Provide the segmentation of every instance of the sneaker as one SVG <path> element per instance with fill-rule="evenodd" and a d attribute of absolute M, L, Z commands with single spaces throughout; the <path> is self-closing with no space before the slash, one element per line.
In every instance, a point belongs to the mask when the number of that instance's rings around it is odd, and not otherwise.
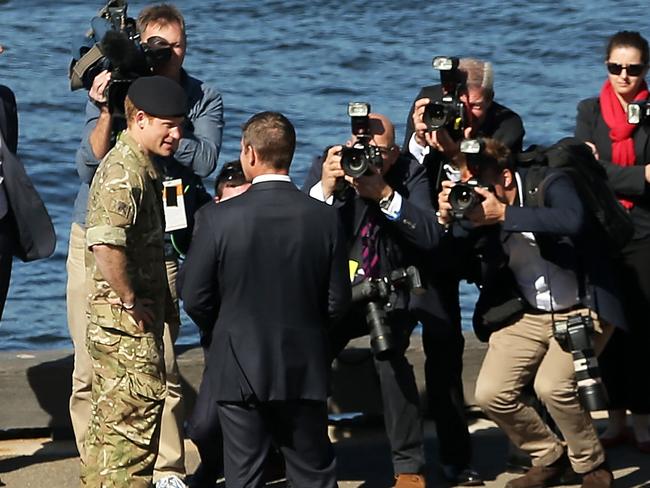
<path fill-rule="evenodd" d="M 424 476 L 420 474 L 402 473 L 395 476 L 395 483 L 394 488 L 426 488 L 426 480 Z"/>
<path fill-rule="evenodd" d="M 600 467 L 584 475 L 583 478 L 582 488 L 609 488 L 613 486 L 613 475 L 610 469 L 605 465 L 601 465 Z"/>
<path fill-rule="evenodd" d="M 525 475 L 510 481 L 504 486 L 507 488 L 542 488 L 559 485 L 566 484 L 567 478 L 575 476 L 566 453 L 564 453 L 561 457 L 549 466 L 532 466 Z"/>
<path fill-rule="evenodd" d="M 175 475 L 171 475 L 163 478 L 159 480 L 155 483 L 155 488 L 187 488 L 187 485 L 179 477 Z"/>

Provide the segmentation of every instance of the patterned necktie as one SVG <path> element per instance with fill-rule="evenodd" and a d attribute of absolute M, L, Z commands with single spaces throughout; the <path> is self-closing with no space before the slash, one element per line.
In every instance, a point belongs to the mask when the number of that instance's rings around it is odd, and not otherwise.
<path fill-rule="evenodd" d="M 366 217 L 366 222 L 362 228 L 360 233 L 361 239 L 361 246 L 362 268 L 366 277 L 376 278 L 379 277 L 379 264 L 378 237 L 379 225 L 377 224 L 376 219 L 371 213 L 368 213 Z"/>

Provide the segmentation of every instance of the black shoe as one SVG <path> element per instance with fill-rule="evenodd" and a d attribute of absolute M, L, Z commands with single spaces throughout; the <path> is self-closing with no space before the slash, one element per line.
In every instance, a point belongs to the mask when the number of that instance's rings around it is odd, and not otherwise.
<path fill-rule="evenodd" d="M 444 477 L 447 481 L 454 486 L 484 486 L 484 482 L 476 471 L 469 466 L 461 467 L 450 465 L 443 465 L 441 466 Z"/>
<path fill-rule="evenodd" d="M 187 477 L 187 482 L 188 488 L 214 488 L 216 484 L 219 477 L 219 473 L 207 473 L 202 464 L 200 464 L 194 474 Z"/>

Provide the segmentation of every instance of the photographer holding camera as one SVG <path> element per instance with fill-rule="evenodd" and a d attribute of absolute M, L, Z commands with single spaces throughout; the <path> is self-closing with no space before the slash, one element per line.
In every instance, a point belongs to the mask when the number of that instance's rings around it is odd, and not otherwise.
<path fill-rule="evenodd" d="M 481 152 L 469 161 L 469 168 L 480 183 L 473 191 L 477 194 L 476 204 L 464 210 L 464 219 L 452 219 L 450 197 L 454 183 L 445 181 L 439 197 L 439 222 L 448 226 L 459 249 L 463 248 L 475 264 L 473 279 L 480 287 L 480 295 L 475 309 L 474 326 L 479 335 L 489 336 L 489 347 L 477 380 L 475 397 L 478 404 L 503 430 L 513 443 L 532 457 L 533 466 L 526 475 L 507 483 L 508 488 L 549 486 L 571 475 L 570 467 L 583 476 L 583 487 L 612 487 L 613 478 L 587 409 L 603 408 L 606 399 L 598 373 L 594 351 L 600 352 L 614 329 L 611 324 L 624 327 L 624 318 L 607 252 L 600 244 L 588 214 L 569 175 L 557 169 L 550 169 L 538 187 L 529 188 L 528 171 L 514 168 L 514 160 L 506 146 L 495 140 L 486 139 Z M 564 437 L 567 446 L 548 428 L 534 408 L 522 402 L 522 389 L 533 379 L 536 393 L 544 404 Z"/>
<path fill-rule="evenodd" d="M 494 75 L 491 63 L 473 58 L 457 58 L 435 57 L 432 66 L 440 72 L 440 83 L 422 88 L 415 99 L 406 122 L 407 126 L 403 149 L 409 152 L 425 166 L 433 191 L 433 206 L 437 207 L 437 194 L 442 180 L 458 181 L 466 171 L 464 157 L 460 149 L 460 139 L 472 137 L 492 137 L 504 143 L 514 152 L 521 151 L 524 132 L 522 120 L 517 114 L 494 100 Z M 430 262 L 432 282 L 426 295 L 417 300 L 415 310 L 423 326 L 423 345 L 426 358 L 425 376 L 429 413 L 436 422 L 440 447 L 441 469 L 447 479 L 457 485 L 480 484 L 480 477 L 471 466 L 472 457 L 471 442 L 466 419 L 462 380 L 462 357 L 464 348 L 459 299 L 459 278 L 457 270 L 462 263 L 456 263 L 454 249 L 440 250 L 445 255 Z M 429 313 L 425 308 L 436 309 Z"/>
<path fill-rule="evenodd" d="M 418 320 L 408 310 L 410 298 L 409 288 L 418 287 L 417 272 L 407 266 L 419 264 L 423 255 L 438 245 L 440 233 L 430 201 L 430 188 L 423 168 L 410 156 L 401 154 L 396 144 L 393 124 L 383 115 L 370 113 L 368 104 L 351 104 L 349 114 L 352 118 L 353 136 L 346 146 L 337 145 L 328 149 L 323 157 L 315 159 L 303 187 L 312 197 L 337 207 L 343 223 L 349 250 L 350 270 L 353 283 L 353 300 L 360 300 L 331 335 L 333 357 L 337 356 L 351 338 L 371 333 L 373 351 L 381 386 L 386 430 L 391 446 L 396 483 L 399 488 L 425 486 L 422 421 L 419 409 L 419 398 L 412 368 L 405 356 L 410 335 Z M 385 294 L 393 295 L 386 304 Z"/>
<path fill-rule="evenodd" d="M 184 196 L 187 214 L 177 215 L 182 220 L 187 219 L 187 229 L 191 223 L 192 213 L 207 195 L 202 186 L 201 178 L 209 175 L 216 167 L 223 131 L 223 107 L 221 95 L 203 82 L 187 74 L 182 68 L 186 47 L 185 22 L 180 12 L 170 4 L 147 6 L 139 15 L 137 22 L 141 42 L 145 44 L 153 39 L 166 44 L 170 51 L 168 60 L 155 67 L 154 74 L 162 75 L 177 81 L 183 88 L 188 98 L 188 111 L 179 145 L 171 157 L 155 157 L 154 161 L 166 180 L 183 180 L 182 188 L 190 188 Z M 68 275 L 67 294 L 68 320 L 75 353 L 70 413 L 81 460 L 85 459 L 84 444 L 90 413 L 90 400 L 92 380 L 90 360 L 85 345 L 87 322 L 84 305 L 86 293 L 84 277 L 85 219 L 88 190 L 100 161 L 115 143 L 116 137 L 125 127 L 124 119 L 111 111 L 107 99 L 112 73 L 105 71 L 94 77 L 86 106 L 86 121 L 81 145 L 76 156 L 77 169 L 82 182 L 76 201 L 67 264 Z M 170 292 L 173 299 L 169 301 L 166 312 L 164 339 L 166 378 L 168 391 L 163 411 L 159 450 L 154 477 L 159 486 L 184 486 L 181 481 L 185 474 L 183 436 L 184 416 L 180 383 L 174 351 L 174 343 L 179 332 L 180 320 L 175 286 L 178 252 L 174 247 L 174 234 L 165 234 L 165 255 Z M 167 227 L 172 220 L 166 215 Z"/>

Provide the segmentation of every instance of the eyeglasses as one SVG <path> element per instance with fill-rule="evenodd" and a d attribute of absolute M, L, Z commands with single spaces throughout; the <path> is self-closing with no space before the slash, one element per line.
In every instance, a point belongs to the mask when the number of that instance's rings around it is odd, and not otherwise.
<path fill-rule="evenodd" d="M 608 72 L 613 75 L 620 75 L 624 68 L 629 76 L 633 76 L 635 77 L 640 76 L 646 67 L 646 65 L 642 64 L 632 64 L 624 65 L 616 63 L 607 62 L 606 64 Z"/>
<path fill-rule="evenodd" d="M 375 145 L 375 147 L 377 147 L 382 155 L 386 155 L 390 153 L 395 147 L 394 145 L 388 146 L 383 146 Z"/>

